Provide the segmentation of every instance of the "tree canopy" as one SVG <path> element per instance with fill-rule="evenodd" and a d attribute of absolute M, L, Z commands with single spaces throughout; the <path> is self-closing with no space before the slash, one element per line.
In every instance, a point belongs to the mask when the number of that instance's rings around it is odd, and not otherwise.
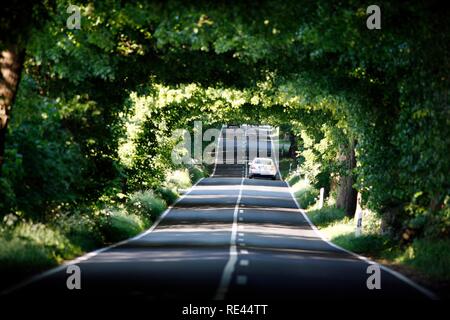
<path fill-rule="evenodd" d="M 21 80 L 6 141 L 5 163 L 2 167 L 0 209 L 2 213 L 21 212 L 28 216 L 38 216 L 61 204 L 95 200 L 106 192 L 118 192 L 124 187 L 138 190 L 144 186 L 156 186 L 162 175 L 175 165 L 170 164 L 171 132 L 200 120 L 212 126 L 229 121 L 252 123 L 269 122 L 274 125 L 289 124 L 291 129 L 303 142 L 302 151 L 321 166 L 316 175 L 351 175 L 367 206 L 383 214 L 393 228 L 414 224 L 448 234 L 449 222 L 448 200 L 450 163 L 448 157 L 450 146 L 449 87 L 449 11 L 437 1 L 413 1 L 402 6 L 386 1 L 379 3 L 382 11 L 382 27 L 379 31 L 366 29 L 366 3 L 362 1 L 254 1 L 250 2 L 202 1 L 80 1 L 74 4 L 81 8 L 81 29 L 67 29 L 67 2 L 56 0 L 30 7 L 30 25 L 20 31 L 21 37 L 9 36 L 0 42 L 0 50 L 16 39 L 26 51 Z M 355 168 L 342 166 L 337 156 L 340 150 L 354 148 L 357 160 Z M 0 26 L 9 32 L 20 7 L 4 11 Z"/>

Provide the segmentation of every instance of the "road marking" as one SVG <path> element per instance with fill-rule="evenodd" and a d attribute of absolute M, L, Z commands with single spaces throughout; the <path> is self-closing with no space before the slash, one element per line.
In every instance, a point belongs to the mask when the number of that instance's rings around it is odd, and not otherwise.
<path fill-rule="evenodd" d="M 239 266 L 248 266 L 249 264 L 249 260 L 245 259 L 241 259 L 239 264 L 241 265 Z"/>
<path fill-rule="evenodd" d="M 245 210 L 241 209 L 240 208 L 239 213 L 244 213 L 244 211 Z"/>
<path fill-rule="evenodd" d="M 244 243 L 239 243 L 240 246 L 245 247 L 247 245 Z"/>
<path fill-rule="evenodd" d="M 240 254 L 245 255 L 249 253 L 248 250 L 244 249 L 241 249 L 240 252 Z"/>
<path fill-rule="evenodd" d="M 237 278 L 237 284 L 240 285 L 246 285 L 247 283 L 247 276 L 243 275 L 238 275 Z"/>
<path fill-rule="evenodd" d="M 238 233 L 239 238 L 240 237 L 244 237 L 244 233 Z"/>
<path fill-rule="evenodd" d="M 223 300 L 228 290 L 232 275 L 234 271 L 237 260 L 237 249 L 236 240 L 238 225 L 238 217 L 239 205 L 241 200 L 243 188 L 244 178 L 241 178 L 241 181 L 239 190 L 239 194 L 236 202 L 234 211 L 233 216 L 233 220 L 231 236 L 230 241 L 230 255 L 228 260 L 224 268 L 221 279 L 220 284 L 218 288 L 214 300 Z"/>
<path fill-rule="evenodd" d="M 141 238 L 149 234 L 154 231 L 162 220 L 173 208 L 177 204 L 192 192 L 194 189 L 204 178 L 201 178 L 184 194 L 180 197 L 160 215 L 153 225 L 147 230 L 139 234 L 132 238 L 127 239 L 111 245 L 85 254 L 72 260 L 66 262 L 54 268 L 32 277 L 23 281 L 18 284 L 8 288 L 0 293 L 0 295 L 6 295 L 18 290 L 28 285 L 59 272 L 66 270 L 68 266 L 82 262 L 83 262 L 98 255 L 99 254 L 111 249 L 115 248 L 127 243 Z"/>
<path fill-rule="evenodd" d="M 243 222 L 242 221 L 244 220 L 243 217 L 239 217 L 239 221 Z"/>

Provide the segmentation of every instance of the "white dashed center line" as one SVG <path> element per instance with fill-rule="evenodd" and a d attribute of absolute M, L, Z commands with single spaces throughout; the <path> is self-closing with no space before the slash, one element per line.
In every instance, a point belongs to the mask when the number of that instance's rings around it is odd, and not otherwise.
<path fill-rule="evenodd" d="M 247 283 L 247 276 L 243 275 L 238 275 L 237 278 L 237 284 L 240 285 L 246 285 Z"/>
<path fill-rule="evenodd" d="M 249 264 L 249 260 L 245 259 L 241 259 L 243 260 L 240 260 L 240 266 L 248 266 Z"/>

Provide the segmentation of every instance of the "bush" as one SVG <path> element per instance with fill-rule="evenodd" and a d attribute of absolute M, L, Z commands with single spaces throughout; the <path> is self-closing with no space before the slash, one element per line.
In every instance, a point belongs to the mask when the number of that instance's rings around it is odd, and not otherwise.
<path fill-rule="evenodd" d="M 450 280 L 450 239 L 433 240 L 429 239 L 416 239 L 408 248 L 405 252 L 403 257 L 399 258 L 399 260 L 418 269 L 434 278 L 444 280 Z"/>
<path fill-rule="evenodd" d="M 206 177 L 205 176 L 205 172 L 204 174 L 203 170 L 196 166 L 191 166 L 193 167 L 189 167 L 189 173 L 190 179 L 192 184 L 194 184 L 202 178 Z"/>
<path fill-rule="evenodd" d="M 357 253 L 369 255 L 375 257 L 381 257 L 387 253 L 389 249 L 393 247 L 393 242 L 386 236 L 370 234 L 366 235 L 362 235 L 356 238 L 354 232 L 349 233 L 337 236 L 331 239 L 334 243 L 351 251 Z"/>
<path fill-rule="evenodd" d="M 73 245 L 78 247 L 84 251 L 92 250 L 102 245 L 104 243 L 101 232 L 99 229 L 99 219 L 92 210 L 92 208 L 84 208 L 84 213 L 78 212 L 67 214 L 57 218 L 55 222 L 55 228 L 61 231 L 69 240 Z"/>
<path fill-rule="evenodd" d="M 175 191 L 169 188 L 165 187 L 159 187 L 156 192 L 157 192 L 158 196 L 160 196 L 168 205 L 172 205 L 177 199 L 180 196 Z"/>
<path fill-rule="evenodd" d="M 324 208 L 308 212 L 308 215 L 313 224 L 319 227 L 325 227 L 336 222 L 341 220 L 345 218 L 345 212 L 341 209 L 339 209 L 335 207 L 324 207 Z"/>
<path fill-rule="evenodd" d="M 167 187 L 171 188 L 176 190 L 189 188 L 192 185 L 191 182 L 188 170 L 186 169 L 182 169 L 184 170 L 176 170 L 172 172 L 169 173 L 166 178 L 166 183 Z"/>
<path fill-rule="evenodd" d="M 166 206 L 165 201 L 159 198 L 154 194 L 152 190 L 147 190 L 145 191 L 137 191 L 130 195 L 128 200 L 126 204 L 126 208 L 129 213 L 144 217 L 153 221 L 165 210 Z"/>
<path fill-rule="evenodd" d="M 298 174 L 294 174 L 294 175 L 289 176 L 287 179 L 290 185 L 293 186 L 299 182 L 301 178 L 300 177 Z"/>
<path fill-rule="evenodd" d="M 54 230 L 50 227 L 41 223 L 21 222 L 10 231 L 11 239 L 16 238 L 22 239 L 46 248 L 56 260 L 60 261 L 72 257 L 77 250 L 70 242 L 60 231 Z"/>
<path fill-rule="evenodd" d="M 54 254 L 47 248 L 28 239 L 13 238 L 11 239 L 0 238 L 0 266 L 1 274 L 14 272 L 16 274 L 20 274 L 22 275 L 52 267 L 58 263 Z"/>
<path fill-rule="evenodd" d="M 135 214 L 129 214 L 121 210 L 116 209 L 108 212 L 107 211 L 107 215 L 103 218 L 101 228 L 105 241 L 109 243 L 121 241 L 127 239 L 136 235 L 143 231 L 149 223 L 146 219 Z"/>
<path fill-rule="evenodd" d="M 72 258 L 82 252 L 79 249 L 71 244 L 69 240 L 60 232 L 40 223 L 34 224 L 30 222 L 21 222 L 14 226 L 0 228 L 1 235 L 0 238 L 0 275 L 6 279 L 1 279 L 2 285 L 8 285 L 10 281 L 55 266 L 64 260 Z"/>
<path fill-rule="evenodd" d="M 297 199 L 299 204 L 302 209 L 306 209 L 307 208 L 315 203 L 319 194 L 318 190 L 310 186 L 299 190 L 299 191 L 295 192 L 295 196 Z"/>

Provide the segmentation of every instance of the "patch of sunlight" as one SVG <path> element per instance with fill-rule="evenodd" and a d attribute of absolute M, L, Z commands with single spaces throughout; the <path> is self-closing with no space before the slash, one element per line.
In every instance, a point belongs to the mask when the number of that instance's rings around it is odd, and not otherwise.
<path fill-rule="evenodd" d="M 321 229 L 320 230 L 328 239 L 332 239 L 340 236 L 347 235 L 351 233 L 354 233 L 355 229 L 355 227 L 352 219 L 345 219 L 336 223 Z"/>

